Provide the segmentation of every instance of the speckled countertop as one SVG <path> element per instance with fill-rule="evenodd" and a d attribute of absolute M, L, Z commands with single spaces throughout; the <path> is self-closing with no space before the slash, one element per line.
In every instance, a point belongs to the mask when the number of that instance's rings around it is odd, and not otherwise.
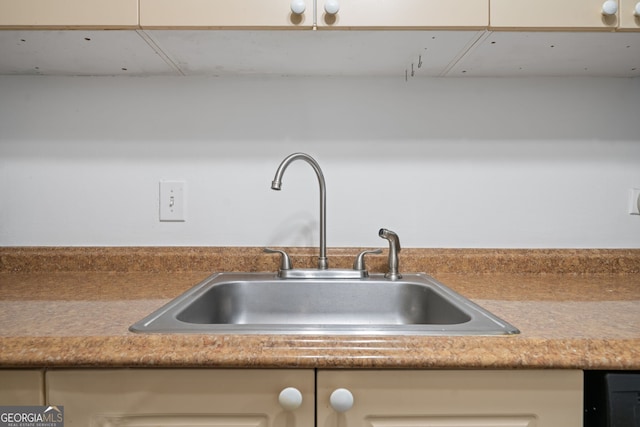
<path fill-rule="evenodd" d="M 401 254 L 401 268 L 405 271 L 426 271 L 440 281 L 519 328 L 522 334 L 514 336 L 449 337 L 313 336 L 275 335 L 142 335 L 129 332 L 127 327 L 216 271 L 275 271 L 277 264 L 273 256 L 263 254 L 259 248 L 0 248 L 0 367 L 243 367 L 420 368 L 535 368 L 640 369 L 640 250 L 463 250 L 405 249 Z M 329 250 L 332 267 L 349 266 L 358 248 Z M 313 261 L 313 250 L 290 249 L 296 266 L 306 266 Z M 373 271 L 384 271 L 385 256 L 372 256 L 368 266 Z"/>

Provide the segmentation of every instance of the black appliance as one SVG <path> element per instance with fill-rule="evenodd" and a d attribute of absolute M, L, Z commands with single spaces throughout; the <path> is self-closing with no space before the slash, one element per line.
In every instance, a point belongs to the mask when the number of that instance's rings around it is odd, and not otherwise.
<path fill-rule="evenodd" d="M 585 371 L 584 384 L 585 388 L 584 397 L 584 427 L 640 427 L 640 371 Z"/>

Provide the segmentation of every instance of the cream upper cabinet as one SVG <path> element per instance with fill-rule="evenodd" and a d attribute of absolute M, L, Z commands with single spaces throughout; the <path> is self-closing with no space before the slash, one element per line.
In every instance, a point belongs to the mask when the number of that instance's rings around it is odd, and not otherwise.
<path fill-rule="evenodd" d="M 491 426 L 514 427 L 582 427 L 583 380 L 581 371 L 363 371 L 337 371 L 319 371 L 317 379 L 317 425 L 325 427 L 390 427 L 394 426 L 419 427 L 482 427 Z"/>
<path fill-rule="evenodd" d="M 487 26 L 489 9 L 488 0 L 452 0 L 446 1 L 428 0 L 317 0 L 317 20 L 318 28 L 332 28 L 343 29 L 356 28 L 360 29 L 408 28 L 483 28 Z"/>
<path fill-rule="evenodd" d="M 12 405 L 35 406 L 44 405 L 43 384 L 44 375 L 42 371 L 32 370 L 0 370 L 0 404 L 5 406 Z"/>
<path fill-rule="evenodd" d="M 625 30 L 633 30 L 640 31 L 640 0 L 620 0 L 620 8 L 619 13 L 620 25 L 620 29 Z"/>
<path fill-rule="evenodd" d="M 0 0 L 0 28 L 85 28 L 108 29 L 118 28 L 123 29 L 138 27 L 138 0 Z"/>
<path fill-rule="evenodd" d="M 259 28 L 308 29 L 314 27 L 314 15 L 318 28 L 336 28 L 340 29 L 361 28 L 485 28 L 488 24 L 488 0 L 453 0 L 444 2 L 437 0 L 317 0 L 314 12 L 314 0 L 247 0 L 243 1 L 215 0 L 140 0 L 140 23 L 143 28 Z"/>
<path fill-rule="evenodd" d="M 246 0 L 240 1 L 218 0 L 140 0 L 140 23 L 142 28 L 193 28 L 212 29 L 221 28 L 310 29 L 313 25 L 313 0 Z"/>
<path fill-rule="evenodd" d="M 50 371 L 46 373 L 47 385 L 47 402 L 52 405 L 63 405 L 65 413 L 65 425 L 76 427 L 180 427 L 189 426 L 300 427 L 312 425 L 314 413 L 314 370 L 182 370 L 178 369 L 160 370 L 124 370 L 84 370 Z"/>
<path fill-rule="evenodd" d="M 437 0 L 314 0 L 247 0 L 241 1 L 219 0 L 0 0 L 0 28 L 31 29 L 63 29 L 67 28 L 120 29 L 142 28 L 157 29 L 177 29 L 181 28 L 202 29 L 311 29 L 315 25 L 320 29 L 481 29 L 488 27 L 496 29 L 576 29 L 580 30 L 609 29 L 640 30 L 640 0 L 450 0 L 445 2 Z"/>
<path fill-rule="evenodd" d="M 509 29 L 605 29 L 614 30 L 618 25 L 619 7 L 617 0 L 490 0 L 490 27 L 496 29 L 504 28 Z"/>

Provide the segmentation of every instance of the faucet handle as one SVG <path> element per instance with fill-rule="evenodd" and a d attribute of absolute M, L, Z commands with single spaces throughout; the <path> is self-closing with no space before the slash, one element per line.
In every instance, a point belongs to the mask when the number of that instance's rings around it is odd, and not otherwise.
<path fill-rule="evenodd" d="M 365 250 L 359 253 L 356 258 L 353 265 L 353 269 L 356 270 L 362 271 L 366 270 L 365 263 L 365 255 L 370 254 L 378 254 L 382 253 L 382 249 L 376 249 L 374 250 Z"/>
<path fill-rule="evenodd" d="M 273 249 L 269 248 L 264 248 L 264 252 L 267 253 L 278 253 L 282 255 L 281 259 L 280 270 L 291 270 L 292 268 L 292 264 L 290 258 L 286 252 L 282 250 Z"/>

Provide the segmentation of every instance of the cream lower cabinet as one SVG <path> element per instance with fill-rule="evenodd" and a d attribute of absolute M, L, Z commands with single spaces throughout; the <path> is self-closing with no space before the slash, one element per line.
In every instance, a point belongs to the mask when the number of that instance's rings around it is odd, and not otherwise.
<path fill-rule="evenodd" d="M 294 427 L 311 425 L 314 415 L 314 370 L 188 370 L 174 369 L 160 370 L 150 369 L 146 370 L 84 370 L 50 371 L 46 373 L 47 385 L 47 400 L 50 405 L 64 405 L 65 427 L 194 427 L 199 426 L 224 427 Z M 279 393 L 287 387 L 295 387 L 302 394 L 302 405 L 294 411 L 285 411 L 279 403 Z"/>
<path fill-rule="evenodd" d="M 582 427 L 583 376 L 581 371 L 528 371 L 522 370 L 502 371 L 319 371 L 317 379 L 317 427 L 531 427 Z M 336 389 L 344 389 L 353 396 L 353 406 L 344 412 L 338 413 L 331 407 L 330 398 Z"/>
<path fill-rule="evenodd" d="M 47 403 L 65 406 L 65 427 L 189 427 L 194 426 L 281 427 L 582 427 L 582 371 L 420 371 L 398 370 L 318 370 L 297 370 L 208 370 L 76 370 L 47 372 Z M 302 394 L 302 404 L 294 410 L 285 410 L 279 400 L 280 391 L 293 386 Z"/>
<path fill-rule="evenodd" d="M 33 370 L 0 370 L 0 405 L 7 406 L 19 405 L 22 406 L 36 406 L 44 404 L 44 389 L 43 382 L 44 376 L 43 371 Z"/>

